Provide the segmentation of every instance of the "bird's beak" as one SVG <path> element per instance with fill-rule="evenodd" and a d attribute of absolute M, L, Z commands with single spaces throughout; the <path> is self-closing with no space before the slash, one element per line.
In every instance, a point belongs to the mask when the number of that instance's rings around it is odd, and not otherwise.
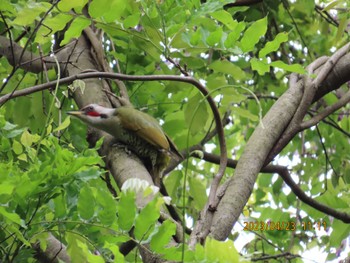
<path fill-rule="evenodd" d="M 83 115 L 84 113 L 85 112 L 79 110 L 77 111 L 68 111 L 67 113 L 68 115 L 77 116 Z"/>

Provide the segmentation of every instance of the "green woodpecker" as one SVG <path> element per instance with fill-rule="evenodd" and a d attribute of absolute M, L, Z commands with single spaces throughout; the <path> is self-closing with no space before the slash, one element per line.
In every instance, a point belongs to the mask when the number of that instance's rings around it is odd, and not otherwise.
<path fill-rule="evenodd" d="M 155 185 L 160 186 L 160 180 L 162 173 L 167 166 L 170 158 L 169 157 L 170 154 L 177 158 L 183 158 L 177 149 L 175 145 L 163 131 L 157 120 L 149 115 L 131 107 L 106 108 L 96 104 L 90 104 L 77 111 L 69 111 L 68 114 L 76 117 L 95 128 L 105 131 L 111 135 L 118 141 L 124 144 L 144 161 L 147 167 L 152 175 Z"/>

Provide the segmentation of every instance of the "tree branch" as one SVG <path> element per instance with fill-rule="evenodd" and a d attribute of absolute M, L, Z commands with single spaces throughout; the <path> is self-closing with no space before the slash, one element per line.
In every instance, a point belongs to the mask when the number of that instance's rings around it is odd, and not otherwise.
<path fill-rule="evenodd" d="M 333 113 L 342 107 L 344 107 L 350 100 L 350 89 L 335 103 L 327 107 L 321 112 L 310 119 L 301 123 L 299 132 L 300 131 L 301 131 L 311 127 L 315 125 L 331 114 Z"/>
<path fill-rule="evenodd" d="M 317 210 L 342 221 L 345 223 L 350 223 L 350 214 L 343 212 L 338 211 L 321 203 L 306 195 L 304 191 L 294 182 L 289 172 L 287 167 L 279 165 L 275 165 L 269 164 L 261 169 L 260 173 L 277 173 L 290 188 L 293 192 L 301 201 Z M 216 155 L 210 153 L 204 152 L 203 160 L 216 164 L 219 164 L 220 156 Z M 236 160 L 228 159 L 227 167 L 232 168 L 236 168 L 238 161 Z M 200 158 L 195 156 L 193 157 Z"/>
<path fill-rule="evenodd" d="M 296 75 L 292 75 L 290 79 L 290 87 L 276 102 L 271 108 L 262 121 L 264 125 L 259 124 L 249 139 L 242 155 L 237 165 L 234 175 L 227 183 L 227 187 L 224 191 L 223 196 L 218 206 L 218 209 L 214 216 L 213 224 L 211 229 L 211 233 L 215 239 L 222 240 L 226 239 L 244 207 L 251 194 L 257 176 L 261 169 L 277 154 L 285 147 L 276 148 L 272 151 L 277 142 L 286 131 L 287 126 L 292 131 L 299 130 L 300 123 L 295 122 L 290 127 L 292 118 L 301 120 L 302 114 L 305 110 L 306 105 L 315 101 L 315 96 L 304 98 L 303 107 L 295 117 L 295 114 L 299 107 L 303 98 L 304 94 L 303 90 L 304 84 Z M 327 76 L 323 81 L 321 77 L 317 81 L 312 81 L 308 88 L 313 88 L 317 90 L 316 95 L 319 92 L 318 87 L 322 88 L 321 92 L 329 92 L 338 88 L 342 83 L 332 78 L 341 72 L 340 80 L 350 80 L 349 53 L 345 55 L 348 45 L 339 51 L 340 57 L 337 53 L 332 56 L 336 62 Z M 317 62 L 312 64 L 311 67 L 317 68 L 317 64 L 322 61 L 320 58 Z M 284 141 L 287 144 L 295 135 Z M 322 73 L 326 72 L 331 68 L 327 66 Z M 311 89 L 307 95 L 315 93 Z M 329 80 L 330 78 L 335 81 L 333 84 Z M 315 73 L 321 72 L 321 69 Z"/>

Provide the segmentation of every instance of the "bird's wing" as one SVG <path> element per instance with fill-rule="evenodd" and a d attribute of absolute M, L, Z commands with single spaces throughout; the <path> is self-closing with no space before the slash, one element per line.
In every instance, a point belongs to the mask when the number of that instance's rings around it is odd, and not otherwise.
<path fill-rule="evenodd" d="M 147 114 L 132 108 L 121 107 L 116 109 L 116 114 L 120 116 L 121 123 L 122 127 L 126 129 L 134 132 L 140 137 L 158 148 L 163 149 L 169 151 L 170 149 L 170 145 L 168 139 L 158 123 L 154 118 Z"/>

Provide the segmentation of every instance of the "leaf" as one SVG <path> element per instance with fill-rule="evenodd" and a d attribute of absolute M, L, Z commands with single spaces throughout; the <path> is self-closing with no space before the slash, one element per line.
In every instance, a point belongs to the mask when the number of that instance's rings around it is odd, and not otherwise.
<path fill-rule="evenodd" d="M 339 22 L 339 23 L 336 36 L 335 39 L 335 43 L 338 43 L 340 40 L 342 36 L 346 31 L 346 27 L 348 26 L 350 19 L 347 18 L 349 17 L 343 17 Z"/>
<path fill-rule="evenodd" d="M 13 147 L 13 152 L 18 155 L 20 155 L 23 151 L 22 143 L 21 145 L 18 141 L 14 140 L 13 142 L 12 149 Z M 0 192 L 1 194 L 1 190 Z"/>
<path fill-rule="evenodd" d="M 62 218 L 66 216 L 67 212 L 66 200 L 65 199 L 64 194 L 60 194 L 54 199 L 55 217 L 58 218 Z"/>
<path fill-rule="evenodd" d="M 197 93 L 196 95 L 189 99 L 188 105 L 187 103 L 184 113 L 185 117 L 185 120 L 190 129 L 192 135 L 196 134 L 204 129 L 209 117 L 209 115 L 206 103 L 203 99 L 201 95 Z"/>
<path fill-rule="evenodd" d="M 6 211 L 5 207 L 0 206 L 0 215 L 4 218 L 5 218 L 9 221 L 13 223 L 15 223 L 22 226 L 23 227 L 25 227 L 24 221 L 22 220 L 18 214 L 14 213 L 13 213 Z"/>
<path fill-rule="evenodd" d="M 84 186 L 80 191 L 77 206 L 78 212 L 81 218 L 86 219 L 84 220 L 89 220 L 93 217 L 94 213 L 95 203 L 95 198 L 93 194 L 92 188 L 87 186 Z"/>
<path fill-rule="evenodd" d="M 283 62 L 278 60 L 279 61 L 275 61 L 271 62 L 271 66 L 283 69 L 287 71 L 302 74 L 306 74 L 306 70 L 299 64 L 293 64 L 289 65 Z"/>
<path fill-rule="evenodd" d="M 6 138 L 13 138 L 19 135 L 19 134 L 23 134 L 21 133 L 25 130 L 23 129 L 15 129 L 6 134 Z"/>
<path fill-rule="evenodd" d="M 71 24 L 67 31 L 65 31 L 64 39 L 62 40 L 61 45 L 65 45 L 66 44 L 73 38 L 78 38 L 81 34 L 84 29 L 90 25 L 91 21 L 83 17 L 76 17 Z"/>
<path fill-rule="evenodd" d="M 226 26 L 231 30 L 235 30 L 238 24 L 239 23 L 235 20 L 233 20 L 232 15 L 228 12 L 224 10 L 220 10 L 215 12 L 214 12 L 210 15 L 214 18 L 222 23 Z"/>
<path fill-rule="evenodd" d="M 197 210 L 201 210 L 204 206 L 206 202 L 207 198 L 206 189 L 204 184 L 197 178 L 193 177 L 189 177 L 188 180 L 189 180 L 190 194 L 192 198 L 193 196 L 193 201 Z"/>
<path fill-rule="evenodd" d="M 56 132 L 67 128 L 70 124 L 70 118 L 68 115 L 65 120 L 56 128 L 52 131 L 55 132 Z"/>
<path fill-rule="evenodd" d="M 8 131 L 13 129 L 17 127 L 17 125 L 10 123 L 6 121 L 5 124 L 5 126 L 1 128 L 4 130 L 7 130 Z"/>
<path fill-rule="evenodd" d="M 238 107 L 234 107 L 232 110 L 240 116 L 247 118 L 253 121 L 258 121 L 259 119 L 259 117 L 258 116 L 253 114 L 249 111 L 245 109 Z"/>
<path fill-rule="evenodd" d="M 65 233 L 65 238 L 68 245 L 67 246 L 67 250 L 72 262 L 88 262 L 87 258 L 88 250 L 81 245 L 85 243 L 84 242 L 83 237 L 67 231 L 66 235 Z"/>
<path fill-rule="evenodd" d="M 342 241 L 347 238 L 348 234 L 350 231 L 350 225 L 348 224 L 346 224 L 337 219 L 334 219 L 334 221 L 332 224 L 332 228 L 333 230 L 329 237 L 330 241 L 330 246 L 335 247 L 339 247 Z"/>
<path fill-rule="evenodd" d="M 233 78 L 237 80 L 241 80 L 241 79 L 245 78 L 245 74 L 240 67 L 237 66 L 233 63 L 225 59 L 226 60 L 217 60 L 210 64 L 209 67 L 209 68 L 214 70 L 215 71 L 223 73 L 232 75 Z"/>
<path fill-rule="evenodd" d="M 59 11 L 60 10 L 64 12 L 68 12 L 72 9 L 78 7 L 82 8 L 81 7 L 85 6 L 85 4 L 89 1 L 87 0 L 60 0 L 58 4 Z"/>
<path fill-rule="evenodd" d="M 135 14 L 128 16 L 123 22 L 124 27 L 127 28 L 132 28 L 138 25 L 140 18 L 140 13 L 135 13 Z"/>
<path fill-rule="evenodd" d="M 210 33 L 206 40 L 207 44 L 210 46 L 216 46 L 216 44 L 220 43 L 221 37 L 222 37 L 222 33 L 223 33 L 221 28 L 219 28 L 213 32 Z"/>
<path fill-rule="evenodd" d="M 22 145 L 26 147 L 30 147 L 32 145 L 33 141 L 32 136 L 28 131 L 29 130 L 25 130 L 22 134 L 20 141 L 21 141 Z"/>
<path fill-rule="evenodd" d="M 140 241 L 145 239 L 147 238 L 147 234 L 149 234 L 151 229 L 157 222 L 160 215 L 160 207 L 163 202 L 163 199 L 159 198 L 155 198 L 145 206 L 137 217 L 135 221 L 135 226 L 134 230 L 135 238 Z"/>
<path fill-rule="evenodd" d="M 267 28 L 267 17 L 265 17 L 259 20 L 258 20 L 251 25 L 245 32 L 241 40 L 241 48 L 243 52 L 248 52 L 253 50 L 255 46 L 259 41 L 262 36 L 265 35 Z"/>
<path fill-rule="evenodd" d="M 15 187 L 14 185 L 9 182 L 4 182 L 0 184 L 0 191 L 1 195 L 11 195 Z"/>
<path fill-rule="evenodd" d="M 113 224 L 116 220 L 116 214 L 117 210 L 116 203 L 113 197 L 110 193 L 105 191 L 105 189 L 97 189 L 96 201 L 101 208 L 98 214 L 98 217 L 102 224 L 109 226 Z"/>
<path fill-rule="evenodd" d="M 236 27 L 233 31 L 229 33 L 224 43 L 225 47 L 228 48 L 232 48 L 236 46 L 236 43 L 240 36 L 242 31 L 245 29 L 245 22 L 239 22 Z"/>
<path fill-rule="evenodd" d="M 50 41 L 53 34 L 60 30 L 63 30 L 67 23 L 73 19 L 73 16 L 66 14 L 65 14 L 60 13 L 55 16 L 47 19 L 45 21 L 45 27 L 40 27 L 37 34 L 36 33 L 35 42 L 41 43 L 45 43 L 45 41 Z M 71 1 L 69 2 L 75 2 L 73 1 L 69 0 Z"/>
<path fill-rule="evenodd" d="M 343 0 L 334 0 L 327 4 L 326 5 L 322 10 L 324 12 L 328 11 L 332 9 L 334 9 L 332 8 L 343 2 Z"/>
<path fill-rule="evenodd" d="M 113 1 L 109 0 L 93 0 L 89 5 L 89 14 L 90 14 L 92 18 L 98 18 L 102 16 L 107 12 L 110 10 L 111 5 Z"/>
<path fill-rule="evenodd" d="M 204 246 L 206 258 L 208 262 L 239 262 L 239 255 L 236 249 L 232 240 L 228 240 L 224 242 L 215 240 L 216 239 L 211 238 L 207 238 L 205 244 L 205 248 Z"/>
<path fill-rule="evenodd" d="M 118 214 L 118 223 L 119 227 L 123 230 L 129 231 L 133 225 L 136 215 L 136 211 L 137 209 L 135 203 L 135 192 L 131 191 L 126 191 L 121 193 L 121 196 L 118 205 L 118 210 L 117 208 Z"/>
<path fill-rule="evenodd" d="M 111 4 L 110 9 L 105 12 L 103 16 L 106 22 L 112 22 L 116 20 L 121 20 L 121 18 L 127 6 L 127 1 L 123 0 L 113 0 Z"/>
<path fill-rule="evenodd" d="M 17 226 L 18 225 L 10 224 L 6 226 L 6 230 L 10 233 L 15 233 L 15 237 L 19 239 L 22 243 L 28 247 L 31 247 L 31 245 L 28 241 L 24 236 L 22 233 L 24 231 L 20 231 Z M 24 224 L 23 225 L 24 227 Z"/>
<path fill-rule="evenodd" d="M 250 60 L 252 70 L 253 69 L 257 71 L 260 76 L 261 74 L 261 76 L 270 71 L 270 66 L 267 62 L 265 58 L 265 60 L 261 59 L 260 60 L 254 57 Z"/>
<path fill-rule="evenodd" d="M 103 247 L 109 250 L 113 253 L 114 257 L 114 258 L 113 262 L 118 263 L 124 263 L 125 261 L 123 254 L 120 252 L 119 248 L 116 244 L 106 243 L 105 243 Z"/>
<path fill-rule="evenodd" d="M 170 241 L 172 237 L 176 232 L 176 225 L 172 222 L 169 220 L 165 220 L 158 229 L 158 232 L 154 235 L 152 237 L 150 244 L 151 249 L 156 252 L 158 253 L 162 253 L 164 251 L 165 247 Z"/>
<path fill-rule="evenodd" d="M 31 25 L 29 24 L 33 23 L 36 18 L 39 18 L 40 14 L 45 12 L 50 8 L 51 4 L 43 2 L 35 3 L 30 1 L 26 8 L 23 8 L 16 16 L 16 17 L 12 23 L 17 25 L 24 26 Z"/>
<path fill-rule="evenodd" d="M 264 47 L 259 52 L 259 58 L 265 57 L 268 54 L 272 52 L 277 51 L 281 44 L 282 43 L 288 41 L 288 33 L 286 32 L 282 32 L 278 34 L 273 41 L 267 42 Z"/>

